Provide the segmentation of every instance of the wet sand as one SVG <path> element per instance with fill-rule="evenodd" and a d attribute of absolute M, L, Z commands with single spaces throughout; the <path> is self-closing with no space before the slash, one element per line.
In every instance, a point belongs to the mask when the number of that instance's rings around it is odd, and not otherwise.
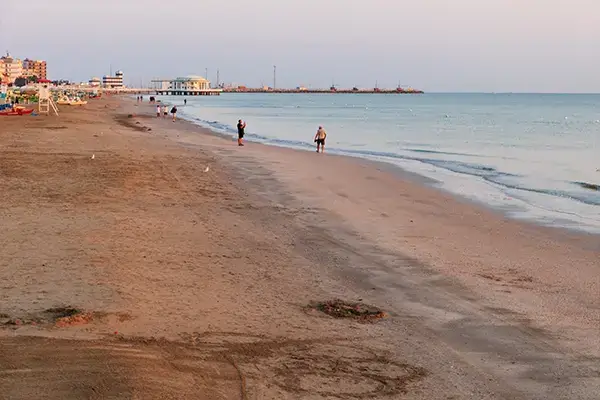
<path fill-rule="evenodd" d="M 220 137 L 188 123 L 153 118 L 154 107 L 111 98 L 91 102 L 86 108 L 65 110 L 60 117 L 6 118 L 0 121 L 0 227 L 0 323 L 0 396 L 12 399 L 142 398 L 147 399 L 332 399 L 336 398 L 411 399 L 596 399 L 600 389 L 600 238 L 508 220 L 501 215 L 429 187 L 386 166 L 357 159 L 251 144 L 239 149 L 233 139 Z M 375 305 L 388 313 L 388 318 L 372 323 L 332 318 L 306 307 L 310 302 L 335 298 Z M 67 306 L 84 310 L 90 318 L 56 326 L 43 310 Z"/>

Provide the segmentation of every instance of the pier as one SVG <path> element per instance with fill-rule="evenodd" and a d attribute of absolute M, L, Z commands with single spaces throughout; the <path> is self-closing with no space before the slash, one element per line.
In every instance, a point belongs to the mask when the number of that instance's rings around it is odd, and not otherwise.
<path fill-rule="evenodd" d="M 279 89 L 275 90 L 261 89 L 240 89 L 236 88 L 214 89 L 190 90 L 156 89 L 158 88 L 109 88 L 95 87 L 76 85 L 65 85 L 57 87 L 51 87 L 50 90 L 57 91 L 61 91 L 68 90 L 89 93 L 95 93 L 99 92 L 107 94 L 127 94 L 132 95 L 136 94 L 149 95 L 190 96 L 217 96 L 223 93 L 249 93 L 284 94 L 289 93 L 322 94 L 421 94 L 425 93 L 419 90 L 409 91 L 401 91 L 393 89 L 389 89 L 369 90 L 365 89 L 359 90 L 348 90 L 344 89 L 340 90 L 312 89 L 303 90 L 295 89 Z"/>
<path fill-rule="evenodd" d="M 360 89 L 356 88 L 348 89 L 339 89 L 335 88 L 325 89 L 308 89 L 304 88 L 288 89 L 255 88 L 240 87 L 236 87 L 234 88 L 227 88 L 223 89 L 223 93 L 266 93 L 279 94 L 290 93 L 297 94 L 295 93 L 316 94 L 423 94 L 424 92 L 420 90 L 399 88 L 393 89 L 381 89 L 377 88 L 371 89 Z"/>

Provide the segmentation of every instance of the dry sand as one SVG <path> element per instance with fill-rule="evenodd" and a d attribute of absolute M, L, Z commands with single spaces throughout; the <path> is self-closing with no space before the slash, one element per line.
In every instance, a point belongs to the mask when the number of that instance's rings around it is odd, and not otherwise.
<path fill-rule="evenodd" d="M 220 137 L 187 123 L 153 118 L 154 107 L 111 98 L 94 101 L 84 108 L 64 109 L 60 117 L 25 117 L 0 119 L 0 322 L 0 399 L 598 399 L 600 388 L 600 237 L 520 223 L 426 186 L 394 168 L 361 160 L 251 144 L 239 149 L 233 140 Z M 332 318 L 306 307 L 310 302 L 335 298 L 371 304 L 386 310 L 388 318 L 374 323 Z M 67 305 L 86 311 L 83 315 L 56 320 L 63 310 L 44 311 Z"/>

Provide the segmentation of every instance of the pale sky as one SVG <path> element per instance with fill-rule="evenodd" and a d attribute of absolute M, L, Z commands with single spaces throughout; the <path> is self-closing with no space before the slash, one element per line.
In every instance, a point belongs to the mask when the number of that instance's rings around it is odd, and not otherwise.
<path fill-rule="evenodd" d="M 166 78 L 191 74 L 204 75 L 207 67 L 210 81 L 215 81 L 217 67 L 222 81 L 252 86 L 273 85 L 273 65 L 277 66 L 277 87 L 329 87 L 333 80 L 339 87 L 374 87 L 376 80 L 380 87 L 410 86 L 428 91 L 600 92 L 600 0 L 101 0 L 28 0 L 24 6 L 15 1 L 3 1 L 0 10 L 0 49 L 20 58 L 47 59 L 50 79 L 65 78 L 78 81 L 108 74 L 111 70 L 122 69 L 129 85 L 159 77 Z"/>

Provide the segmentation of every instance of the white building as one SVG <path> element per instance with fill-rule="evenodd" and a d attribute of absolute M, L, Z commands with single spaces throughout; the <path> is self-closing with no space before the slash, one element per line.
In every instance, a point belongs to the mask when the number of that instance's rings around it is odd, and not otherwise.
<path fill-rule="evenodd" d="M 122 88 L 124 87 L 123 80 L 123 72 L 121 71 L 117 71 L 114 76 L 104 76 L 102 79 L 102 86 L 106 88 Z M 91 85 L 91 80 L 90 83 Z"/>
<path fill-rule="evenodd" d="M 191 75 L 186 77 L 179 77 L 169 82 L 169 86 L 168 89 L 184 91 L 189 91 L 210 90 L 210 81 L 202 77 L 198 76 Z"/>
<path fill-rule="evenodd" d="M 160 79 L 151 81 L 154 89 L 158 95 L 188 95 L 192 96 L 199 95 L 219 95 L 222 91 L 222 89 L 211 89 L 210 81 L 200 76 L 191 75 L 186 77 L 179 77 L 175 79 Z"/>
<path fill-rule="evenodd" d="M 102 82 L 99 78 L 95 77 L 92 77 L 88 82 L 89 85 L 93 87 L 97 87 L 101 86 Z"/>

